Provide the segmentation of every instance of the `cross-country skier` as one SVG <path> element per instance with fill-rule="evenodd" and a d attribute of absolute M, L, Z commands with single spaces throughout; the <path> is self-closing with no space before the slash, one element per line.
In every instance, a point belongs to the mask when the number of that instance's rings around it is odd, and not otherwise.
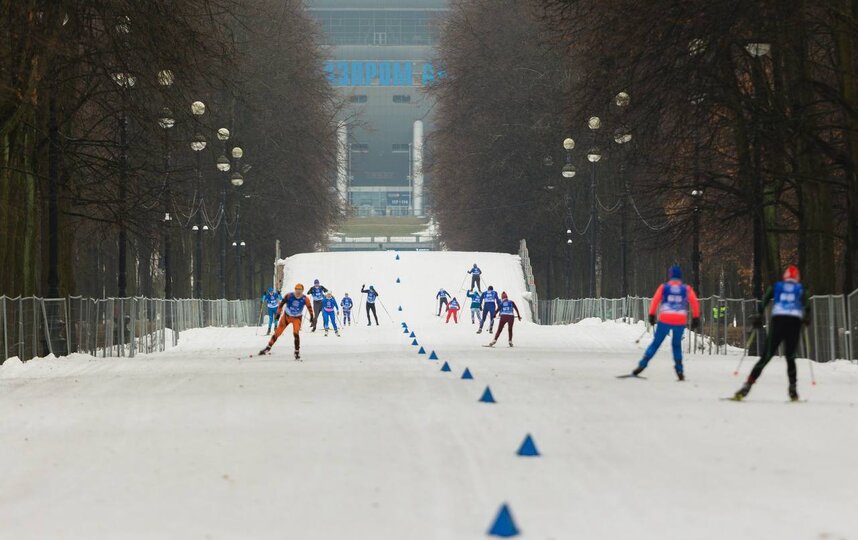
<path fill-rule="evenodd" d="M 351 325 L 351 310 L 353 307 L 353 302 L 351 298 L 346 292 L 340 303 L 342 308 L 343 318 L 343 326 Z"/>
<path fill-rule="evenodd" d="M 300 359 L 300 331 L 303 315 L 303 310 L 306 307 L 312 320 L 314 312 L 310 301 L 308 297 L 304 295 L 304 286 L 300 283 L 295 285 L 294 292 L 288 294 L 281 302 L 276 314 L 279 321 L 274 334 L 270 339 L 266 347 L 260 351 L 260 355 L 268 354 L 274 344 L 287 327 L 291 324 L 293 333 L 295 350 L 294 353 L 296 361 Z"/>
<path fill-rule="evenodd" d="M 324 324 L 325 336 L 328 336 L 329 326 L 333 326 L 334 332 L 339 337 L 339 333 L 337 323 L 337 315 L 339 311 L 339 306 L 336 300 L 333 296 L 332 292 L 326 291 L 324 299 L 322 303 L 323 322 Z"/>
<path fill-rule="evenodd" d="M 321 285 L 319 279 L 314 279 L 314 286 L 307 292 L 313 301 L 314 312 L 315 316 L 311 319 L 311 331 L 314 332 L 316 331 L 318 319 L 321 311 L 321 305 L 325 297 L 325 293 L 329 290 Z"/>
<path fill-rule="evenodd" d="M 482 271 L 475 262 L 472 268 L 466 272 L 472 276 L 470 289 L 475 289 L 481 290 L 481 286 L 480 284 Z"/>
<path fill-rule="evenodd" d="M 697 329 L 700 323 L 700 306 L 695 292 L 691 286 L 683 283 L 680 265 L 675 264 L 669 270 L 669 279 L 656 290 L 652 299 L 649 312 L 649 323 L 656 326 L 654 337 L 653 341 L 647 349 L 637 368 L 633 370 L 632 375 L 637 376 L 646 368 L 668 334 L 672 332 L 672 348 L 676 375 L 681 382 L 685 380 L 682 358 L 682 350 L 681 346 L 682 338 L 687 322 L 689 308 L 692 313 L 692 330 Z"/>
<path fill-rule="evenodd" d="M 482 333 L 483 326 L 487 319 L 490 318 L 490 325 L 489 332 L 492 333 L 498 301 L 499 301 L 497 293 L 493 288 L 493 286 L 489 286 L 487 290 L 481 294 L 481 298 L 483 309 L 482 317 L 477 334 Z"/>
<path fill-rule="evenodd" d="M 447 312 L 446 323 L 449 323 L 451 315 L 457 325 L 458 323 L 458 312 L 460 308 L 460 305 L 457 298 L 453 297 L 449 304 L 447 308 Z"/>
<path fill-rule="evenodd" d="M 277 321 L 275 316 L 277 312 L 282 296 L 274 287 L 269 287 L 265 294 L 262 297 L 262 303 L 267 307 L 268 313 L 268 329 L 266 335 L 271 335 L 272 327 L 276 327 Z"/>
<path fill-rule="evenodd" d="M 438 312 L 437 316 L 440 317 L 442 309 L 448 305 L 448 300 L 450 296 L 448 292 L 444 289 L 442 287 L 436 295 L 436 297 L 439 301 Z"/>
<path fill-rule="evenodd" d="M 493 348 L 503 331 L 504 327 L 508 325 L 508 332 L 509 346 L 513 348 L 513 327 L 516 316 L 521 322 L 521 316 L 516 304 L 511 300 L 509 300 L 506 292 L 502 292 L 499 310 L 500 321 L 499 328 L 492 341 L 488 346 Z"/>
<path fill-rule="evenodd" d="M 370 313 L 374 316 L 377 327 L 379 325 L 378 320 L 375 303 L 379 295 L 372 284 L 367 290 L 364 285 L 362 285 L 361 292 L 367 295 L 366 310 L 368 323 L 367 326 L 371 326 L 372 322 L 371 323 Z"/>
<path fill-rule="evenodd" d="M 471 300 L 470 309 L 472 324 L 475 324 L 475 317 L 477 322 L 482 322 L 481 311 L 481 295 L 478 290 L 474 290 L 466 294 Z"/>
<path fill-rule="evenodd" d="M 780 344 L 784 343 L 789 383 L 788 393 L 791 400 L 796 402 L 799 398 L 796 386 L 796 353 L 800 338 L 802 324 L 810 325 L 810 306 L 807 301 L 809 295 L 806 288 L 801 284 L 799 271 L 796 266 L 790 266 L 784 271 L 783 279 L 767 290 L 759 307 L 759 312 L 754 321 L 755 328 L 761 328 L 766 307 L 769 302 L 774 302 L 771 314 L 771 324 L 763 355 L 753 368 L 746 382 L 740 390 L 735 393 L 734 399 L 741 400 L 746 397 L 768 363 L 776 353 Z"/>

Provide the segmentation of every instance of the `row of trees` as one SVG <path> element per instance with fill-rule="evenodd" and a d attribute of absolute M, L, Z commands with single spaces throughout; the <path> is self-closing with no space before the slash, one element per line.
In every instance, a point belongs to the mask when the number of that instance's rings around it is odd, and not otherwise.
<path fill-rule="evenodd" d="M 107 0 L 25 0 L 5 3 L 0 19 L 0 146 L 0 293 L 11 295 L 114 295 L 246 297 L 270 282 L 276 239 L 283 240 L 283 255 L 313 248 L 335 221 L 339 207 L 329 188 L 334 165 L 336 100 L 319 66 L 323 64 L 313 25 L 299 0 Z"/>
<path fill-rule="evenodd" d="M 589 293 L 591 227 L 596 227 L 596 294 L 647 294 L 670 262 L 680 261 L 705 294 L 758 295 L 762 284 L 778 277 L 783 265 L 797 262 L 814 293 L 849 291 L 858 286 L 858 183 L 854 166 L 858 157 L 858 52 L 858 4 L 851 0 L 812 3 L 803 0 L 746 2 L 730 0 L 649 3 L 644 9 L 634 0 L 543 0 L 538 3 L 516 0 L 473 0 L 456 2 L 445 26 L 440 52 L 449 76 L 432 89 L 439 98 L 439 130 L 432 142 L 435 169 L 433 192 L 445 241 L 453 247 L 511 250 L 519 237 L 529 240 L 542 294 L 583 296 Z M 578 174 L 565 180 L 560 173 L 568 158 Z M 578 143 L 567 155 L 561 145 L 568 136 Z M 586 158 L 596 146 L 602 158 L 595 166 Z M 594 169 L 597 181 L 595 202 L 589 193 Z M 590 117 L 600 117 L 600 130 L 587 127 Z M 696 256 L 700 255 L 700 276 L 695 276 Z M 598 219 L 589 223 L 593 206 Z"/>

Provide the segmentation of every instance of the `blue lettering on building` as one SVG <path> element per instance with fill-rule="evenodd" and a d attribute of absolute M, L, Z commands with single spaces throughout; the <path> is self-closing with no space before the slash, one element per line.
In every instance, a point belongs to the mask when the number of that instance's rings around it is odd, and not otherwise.
<path fill-rule="evenodd" d="M 410 62 L 403 63 L 397 62 L 372 62 L 354 61 L 350 62 L 336 61 L 331 61 L 324 64 L 324 70 L 328 79 L 333 86 L 414 86 L 414 65 Z M 444 76 L 443 71 L 436 71 L 431 63 L 423 63 L 421 83 L 427 85 Z"/>

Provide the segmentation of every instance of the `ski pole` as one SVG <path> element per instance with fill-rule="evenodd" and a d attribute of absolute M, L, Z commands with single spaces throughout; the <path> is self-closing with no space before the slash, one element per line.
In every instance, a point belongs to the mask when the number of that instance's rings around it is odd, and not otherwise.
<path fill-rule="evenodd" d="M 387 315 L 392 323 L 394 322 L 388 311 L 382 301 L 379 298 L 379 302 Z"/>
<path fill-rule="evenodd" d="M 809 369 L 811 377 L 811 383 L 813 387 L 817 385 L 813 368 L 813 361 L 810 357 L 809 351 L 807 355 L 808 357 L 808 361 Z M 805 344 L 809 346 L 808 333 L 806 326 L 803 331 L 804 334 Z"/>
<path fill-rule="evenodd" d="M 642 334 L 635 340 L 635 344 L 638 344 L 648 332 L 648 329 L 645 328 Z"/>
<path fill-rule="evenodd" d="M 359 307 L 357 315 L 356 322 L 358 324 L 360 324 L 360 320 L 363 303 L 364 298 L 363 297 L 363 293 L 361 293 L 361 299 L 359 303 Z"/>
<path fill-rule="evenodd" d="M 746 342 L 744 350 L 739 362 L 733 374 L 734 376 L 738 376 L 742 364 L 747 355 L 751 345 L 754 340 L 756 336 L 756 329 L 753 330 L 749 336 Z"/>
<path fill-rule="evenodd" d="M 464 290 L 464 286 L 466 282 L 468 276 L 466 272 L 466 276 L 464 277 L 462 282 L 460 286 L 460 290 Z"/>

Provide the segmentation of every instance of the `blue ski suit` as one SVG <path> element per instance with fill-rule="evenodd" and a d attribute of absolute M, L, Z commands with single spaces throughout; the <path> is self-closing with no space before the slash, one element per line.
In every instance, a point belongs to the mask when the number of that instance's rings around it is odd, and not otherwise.
<path fill-rule="evenodd" d="M 273 327 L 277 324 L 276 315 L 279 305 L 282 300 L 282 295 L 273 288 L 269 288 L 267 292 L 262 297 L 262 302 L 266 305 L 268 312 L 268 333 L 270 333 Z"/>
<path fill-rule="evenodd" d="M 332 325 L 334 330 L 338 331 L 336 316 L 336 312 L 340 311 L 337 301 L 333 298 L 324 298 L 322 302 L 323 320 L 325 330 L 328 330 L 330 325 Z"/>

